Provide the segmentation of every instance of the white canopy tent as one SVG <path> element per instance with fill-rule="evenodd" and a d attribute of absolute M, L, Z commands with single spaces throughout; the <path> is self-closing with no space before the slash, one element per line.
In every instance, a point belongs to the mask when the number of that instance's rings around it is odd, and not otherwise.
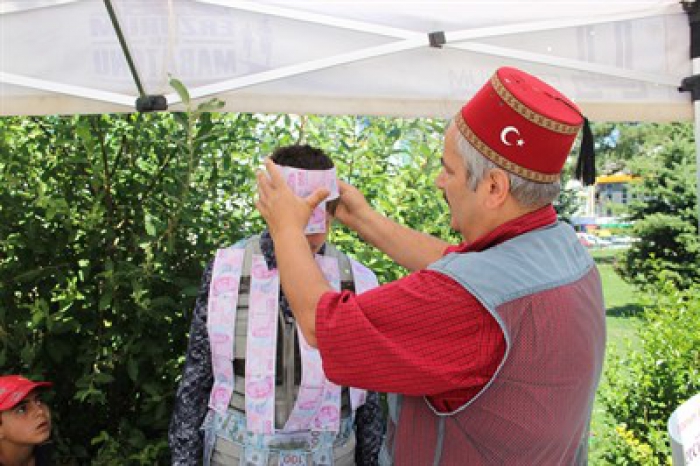
<path fill-rule="evenodd" d="M 450 117 L 501 65 L 521 67 L 554 85 L 579 104 L 591 120 L 620 121 L 672 121 L 693 119 L 692 95 L 678 91 L 682 81 L 696 72 L 691 63 L 691 36 L 688 16 L 679 0 L 443 0 L 439 1 L 397 0 L 0 0 L 0 115 L 131 112 L 140 95 L 165 95 L 170 110 L 183 109 L 168 81 L 169 73 L 183 82 L 194 99 L 216 96 L 225 102 L 224 111 Z M 131 70 L 113 25 L 115 19 L 134 64 Z"/>
<path fill-rule="evenodd" d="M 177 97 L 168 86 L 168 72 L 185 83 L 193 97 L 219 96 L 229 111 L 338 114 L 377 114 L 403 116 L 450 116 L 501 65 L 519 66 L 549 81 L 579 103 L 591 120 L 667 120 L 691 119 L 690 95 L 677 92 L 682 79 L 691 75 L 688 17 L 677 0 L 612 0 L 438 1 L 382 0 L 373 1 L 323 0 L 238 1 L 234 0 L 111 0 L 144 90 L 150 94 L 166 94 L 171 108 L 177 109 Z M 0 27 L 2 42 L 0 69 L 1 115 L 132 111 L 138 93 L 103 0 L 0 0 Z M 445 42 L 441 48 L 429 46 L 430 32 L 444 32 Z"/>

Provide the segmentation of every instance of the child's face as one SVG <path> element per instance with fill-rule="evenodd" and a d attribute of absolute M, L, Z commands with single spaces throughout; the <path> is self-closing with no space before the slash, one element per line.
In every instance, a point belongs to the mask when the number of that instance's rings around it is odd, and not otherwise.
<path fill-rule="evenodd" d="M 313 254 L 317 254 L 327 239 L 330 228 L 331 220 L 330 215 L 326 215 L 326 231 L 323 233 L 317 233 L 307 234 L 306 237 Z"/>
<path fill-rule="evenodd" d="M 32 391 L 21 402 L 11 409 L 0 412 L 0 442 L 8 442 L 20 445 L 33 445 L 43 443 L 49 439 L 51 431 L 51 420 L 50 411 L 47 405 L 41 400 L 41 394 L 36 391 Z"/>

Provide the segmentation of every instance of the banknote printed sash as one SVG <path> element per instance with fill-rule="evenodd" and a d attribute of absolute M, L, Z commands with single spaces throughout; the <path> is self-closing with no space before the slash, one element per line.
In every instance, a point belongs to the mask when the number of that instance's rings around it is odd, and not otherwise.
<path fill-rule="evenodd" d="M 321 359 L 319 351 L 308 344 L 297 324 L 297 333 L 299 342 L 302 367 L 302 377 L 296 402 L 291 414 L 284 427 L 284 431 L 298 431 L 305 430 L 338 432 L 340 417 L 341 388 L 327 380 L 323 372 Z M 334 290 L 340 291 L 340 278 L 339 265 L 336 258 L 316 255 L 315 259 L 328 282 Z"/>
<path fill-rule="evenodd" d="M 276 368 L 276 353 L 279 307 L 279 277 L 276 269 L 268 270 L 266 262 L 262 255 L 253 255 L 251 269 L 251 284 L 248 317 L 245 382 L 245 398 L 247 425 L 248 430 L 254 433 L 270 435 L 274 434 L 275 376 Z"/>
<path fill-rule="evenodd" d="M 280 452 L 280 455 L 278 465 L 281 466 L 308 466 L 307 457 L 307 453 L 300 451 L 287 451 L 285 452 Z"/>
<path fill-rule="evenodd" d="M 245 249 L 238 249 L 228 248 L 217 251 L 213 266 L 209 292 L 207 322 L 207 329 L 210 342 L 212 365 L 214 381 L 208 404 L 210 408 L 220 413 L 225 413 L 228 406 L 234 389 L 233 359 L 235 336 L 236 310 Z"/>
<path fill-rule="evenodd" d="M 277 270 L 268 270 L 263 256 L 255 255 L 251 269 L 251 286 L 246 367 L 246 408 L 250 431 L 263 434 L 274 434 L 274 390 L 279 294 L 279 279 Z M 233 390 L 233 364 L 236 309 L 244 249 L 226 249 L 218 251 L 215 260 L 210 291 L 208 329 L 210 337 L 215 381 L 210 398 L 210 407 L 221 413 L 227 409 Z M 302 362 L 302 382 L 295 406 L 283 431 L 315 430 L 337 432 L 340 418 L 340 387 L 327 380 L 323 373 L 319 352 L 308 345 L 298 329 Z M 355 261 L 351 261 L 356 290 L 358 294 L 377 286 L 377 279 L 370 270 Z M 340 278 L 337 259 L 324 256 L 316 256 L 317 261 L 326 278 L 335 290 L 340 290 Z M 353 410 L 365 402 L 366 391 L 350 388 L 350 395 Z"/>

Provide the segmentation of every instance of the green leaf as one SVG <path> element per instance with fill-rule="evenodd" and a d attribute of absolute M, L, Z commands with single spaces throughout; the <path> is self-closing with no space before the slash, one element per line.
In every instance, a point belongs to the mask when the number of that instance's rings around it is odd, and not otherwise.
<path fill-rule="evenodd" d="M 181 81 L 171 76 L 170 75 L 169 83 L 172 88 L 176 91 L 183 103 L 188 107 L 190 103 L 190 99 L 189 92 Z"/>
<path fill-rule="evenodd" d="M 94 381 L 99 384 L 108 384 L 114 381 L 114 376 L 108 373 L 102 373 L 95 373 L 94 376 Z"/>
<path fill-rule="evenodd" d="M 197 286 L 186 286 L 182 291 L 182 293 L 186 296 L 194 297 L 198 296 L 199 292 L 199 287 Z"/>
<path fill-rule="evenodd" d="M 46 272 L 46 270 L 42 268 L 37 269 L 28 271 L 18 275 L 13 278 L 18 282 L 31 282 L 35 280 Z"/>
<path fill-rule="evenodd" d="M 148 235 L 153 237 L 156 236 L 156 228 L 153 222 L 153 217 L 149 212 L 145 212 L 144 215 L 144 224 L 146 232 Z"/>
<path fill-rule="evenodd" d="M 172 114 L 174 119 L 178 122 L 185 128 L 187 128 L 189 124 L 188 114 L 184 112 L 173 112 Z M 180 140 L 175 142 L 179 145 L 180 144 Z"/>
<path fill-rule="evenodd" d="M 127 369 L 129 376 L 132 381 L 137 382 L 139 369 L 138 371 L 138 363 L 135 358 L 130 358 L 127 365 Z"/>
<path fill-rule="evenodd" d="M 225 106 L 225 102 L 221 100 L 215 98 L 208 101 L 202 103 L 197 106 L 197 112 L 215 112 L 219 110 Z"/>
<path fill-rule="evenodd" d="M 106 309 L 110 306 L 112 299 L 112 291 L 105 289 L 100 297 L 98 308 L 101 311 Z"/>
<path fill-rule="evenodd" d="M 75 132 L 83 141 L 86 145 L 92 145 L 93 139 L 92 132 L 88 122 L 86 120 L 82 120 L 75 126 Z"/>

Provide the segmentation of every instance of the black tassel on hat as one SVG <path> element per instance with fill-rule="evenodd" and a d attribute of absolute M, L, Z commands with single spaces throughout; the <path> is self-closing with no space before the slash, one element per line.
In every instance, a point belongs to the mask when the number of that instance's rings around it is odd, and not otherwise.
<path fill-rule="evenodd" d="M 584 117 L 582 138 L 581 142 L 579 155 L 577 161 L 575 172 L 575 175 L 585 186 L 594 185 L 596 176 L 594 139 L 593 136 L 588 119 Z"/>

